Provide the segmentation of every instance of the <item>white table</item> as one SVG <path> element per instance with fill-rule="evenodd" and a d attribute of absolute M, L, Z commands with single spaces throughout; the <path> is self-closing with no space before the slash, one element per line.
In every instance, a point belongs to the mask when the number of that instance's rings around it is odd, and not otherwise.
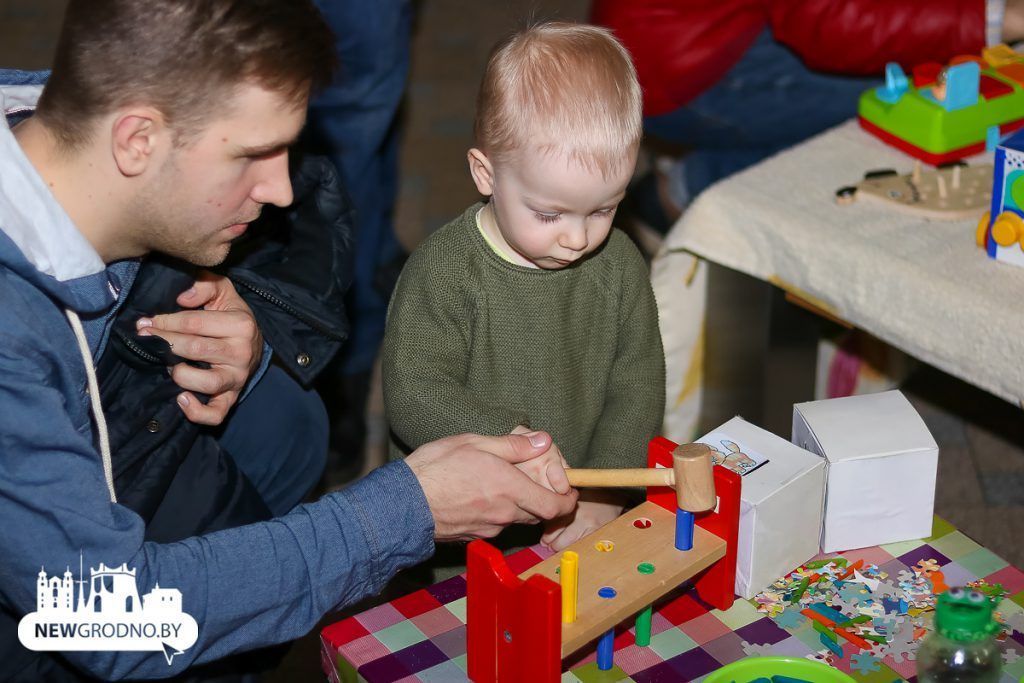
<path fill-rule="evenodd" d="M 652 278 L 660 309 L 669 378 L 669 414 L 665 424 L 671 424 L 673 404 L 679 404 L 693 375 L 694 349 L 692 312 L 701 306 L 684 284 L 697 256 L 772 283 L 925 362 L 1020 406 L 1024 393 L 1024 269 L 990 260 L 975 243 L 976 219 L 951 222 L 925 220 L 867 202 L 841 206 L 834 203 L 835 189 L 858 182 L 866 171 L 884 168 L 910 173 L 914 160 L 861 130 L 852 120 L 710 187 L 698 197 L 672 229 L 652 267 Z M 969 163 L 991 162 L 991 155 L 981 155 Z"/>

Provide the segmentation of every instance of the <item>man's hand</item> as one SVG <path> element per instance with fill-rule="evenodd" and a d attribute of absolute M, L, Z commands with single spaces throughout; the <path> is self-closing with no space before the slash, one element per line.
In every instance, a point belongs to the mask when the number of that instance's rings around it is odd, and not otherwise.
<path fill-rule="evenodd" d="M 208 369 L 197 368 L 185 363 L 179 363 L 170 369 L 171 377 L 185 391 L 178 396 L 178 403 L 188 419 L 196 424 L 217 425 L 223 421 L 262 358 L 263 340 L 252 312 L 226 277 L 204 272 L 190 289 L 178 296 L 177 301 L 182 307 L 202 310 L 191 310 L 139 319 L 136 326 L 140 335 L 153 334 L 166 340 L 171 346 L 174 354 L 186 359 L 210 364 Z M 211 397 L 205 405 L 197 399 L 193 391 L 205 393 Z"/>
<path fill-rule="evenodd" d="M 541 543 L 556 552 L 560 551 L 620 516 L 624 508 L 625 496 L 615 491 L 589 489 L 582 492 L 576 509 L 569 515 L 546 523 Z"/>
<path fill-rule="evenodd" d="M 542 431 L 531 435 L 517 434 L 494 437 L 466 434 L 446 438 L 424 445 L 412 453 L 406 460 L 423 489 L 435 521 L 435 539 L 439 541 L 465 540 L 494 536 L 511 523 L 535 523 L 542 519 L 554 519 L 569 514 L 576 505 L 577 492 L 571 488 L 565 495 L 557 494 L 535 483 L 514 466 L 545 454 L 551 446 L 551 437 Z"/>
<path fill-rule="evenodd" d="M 553 442 L 547 452 L 539 456 L 516 464 L 517 468 L 529 476 L 532 481 L 558 494 L 566 494 L 571 489 L 565 470 L 569 466 L 557 446 Z M 510 433 L 526 435 L 528 438 L 540 433 L 523 426 L 518 426 Z"/>

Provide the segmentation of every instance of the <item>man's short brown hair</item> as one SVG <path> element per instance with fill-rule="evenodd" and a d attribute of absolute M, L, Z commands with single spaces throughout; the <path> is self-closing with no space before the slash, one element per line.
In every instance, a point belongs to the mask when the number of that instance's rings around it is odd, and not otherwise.
<path fill-rule="evenodd" d="M 236 86 L 248 81 L 301 102 L 306 93 L 329 83 L 335 63 L 333 37 L 311 0 L 69 0 L 51 76 L 39 100 L 37 115 L 67 152 L 75 150 L 88 140 L 94 120 L 123 106 L 142 103 L 158 108 L 175 132 L 175 141 L 185 141 L 219 111 L 217 105 L 230 99 Z"/>

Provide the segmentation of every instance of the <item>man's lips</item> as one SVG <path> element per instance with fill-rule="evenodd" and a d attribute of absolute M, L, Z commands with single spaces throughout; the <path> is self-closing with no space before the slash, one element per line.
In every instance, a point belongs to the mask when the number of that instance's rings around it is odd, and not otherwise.
<path fill-rule="evenodd" d="M 241 236 L 247 229 L 250 224 L 259 218 L 259 214 L 257 216 L 250 220 L 228 226 L 225 230 L 234 237 Z"/>

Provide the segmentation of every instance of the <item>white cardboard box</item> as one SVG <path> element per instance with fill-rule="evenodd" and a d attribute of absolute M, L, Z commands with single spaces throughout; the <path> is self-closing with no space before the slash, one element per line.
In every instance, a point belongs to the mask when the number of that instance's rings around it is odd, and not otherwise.
<path fill-rule="evenodd" d="M 820 455 L 827 461 L 827 485 L 821 547 L 824 552 L 840 551 L 931 536 L 938 454 L 936 443 L 917 412 L 900 391 L 894 391 L 794 404 L 792 442 L 802 448 Z"/>
<path fill-rule="evenodd" d="M 817 554 L 825 484 L 825 468 L 823 459 L 799 448 L 782 438 L 745 421 L 738 416 L 698 440 L 715 449 L 725 460 L 725 466 L 741 471 L 742 479 L 738 553 L 735 592 L 748 599 Z"/>

